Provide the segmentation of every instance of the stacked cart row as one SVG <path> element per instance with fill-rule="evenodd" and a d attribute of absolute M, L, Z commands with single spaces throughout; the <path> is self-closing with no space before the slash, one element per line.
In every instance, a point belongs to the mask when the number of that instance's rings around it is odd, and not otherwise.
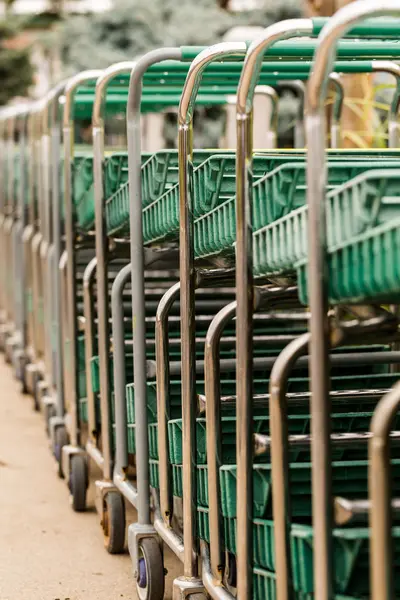
<path fill-rule="evenodd" d="M 56 86 L 42 99 L 1 110 L 0 117 L 0 343 L 25 393 L 33 397 L 34 408 L 42 411 L 60 477 L 66 480 L 74 511 L 85 511 L 91 462 L 102 468 L 95 495 L 107 552 L 120 554 L 128 544 L 139 599 L 162 600 L 165 592 L 164 548 L 168 546 L 182 563 L 181 575 L 173 583 L 173 599 L 260 600 L 392 600 L 400 597 L 400 416 L 399 349 L 400 253 L 400 1 L 357 0 L 329 19 L 298 19 L 272 24 L 252 43 L 219 43 L 209 47 L 162 48 L 103 70 L 84 71 Z M 345 98 L 341 81 L 347 74 L 389 72 L 395 85 L 389 113 L 388 149 L 341 149 L 341 109 Z M 267 97 L 272 107 L 266 139 L 275 143 L 277 89 L 296 89 L 300 96 L 294 148 L 256 148 L 253 143 L 254 97 Z M 198 149 L 193 125 L 197 106 L 223 106 L 237 128 L 231 148 Z M 176 149 L 143 150 L 143 119 L 169 109 L 177 114 Z M 109 145 L 108 125 L 126 118 L 127 149 Z M 135 506 L 138 520 L 126 529 L 126 505 Z M 93 139 L 85 143 L 82 128 L 90 119 Z M 326 103 L 333 92 L 333 107 L 327 112 Z"/>

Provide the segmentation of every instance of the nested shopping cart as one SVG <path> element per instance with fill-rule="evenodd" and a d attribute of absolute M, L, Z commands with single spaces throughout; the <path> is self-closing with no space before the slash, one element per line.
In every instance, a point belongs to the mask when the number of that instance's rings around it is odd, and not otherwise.
<path fill-rule="evenodd" d="M 95 229 L 96 243 L 96 257 L 90 261 L 83 275 L 85 340 L 86 398 L 80 398 L 79 414 L 80 424 L 87 421 L 88 437 L 85 448 L 87 455 L 102 468 L 104 477 L 96 483 L 96 503 L 103 525 L 108 551 L 115 553 L 124 548 L 124 507 L 121 495 L 112 483 L 112 470 L 114 451 L 112 387 L 110 373 L 114 341 L 110 336 L 109 319 L 110 285 L 121 263 L 126 262 L 129 227 L 129 212 L 126 176 L 126 153 L 116 152 L 104 154 L 103 108 L 107 107 L 111 92 L 111 99 L 118 93 L 118 102 L 124 102 L 124 75 L 132 69 L 134 63 L 121 63 L 108 68 L 97 80 L 95 98 L 88 98 L 93 104 L 94 159 L 86 158 L 87 169 L 93 169 L 93 178 L 89 186 L 81 185 L 86 191 L 83 197 L 75 202 L 79 227 L 88 230 Z M 164 63 L 147 77 L 141 104 L 142 112 L 159 110 L 178 103 L 187 68 L 171 62 Z M 141 158 L 145 175 L 143 184 L 144 202 L 149 203 L 177 180 L 176 152 L 153 155 L 144 153 Z M 177 267 L 176 250 L 151 253 L 149 263 L 162 265 L 162 274 L 147 273 L 151 287 L 146 305 L 154 313 L 160 294 L 177 274 L 169 271 L 164 273 L 169 254 L 173 257 L 172 267 Z M 87 480 L 87 465 L 82 445 L 74 448 L 74 460 L 69 462 L 71 487 L 74 509 L 84 509 Z M 215 82 L 205 86 L 199 98 L 201 104 L 222 104 L 227 100 Z M 128 378 L 132 370 L 132 356 L 128 354 L 115 367 L 128 369 Z M 124 328 L 130 332 L 132 327 L 126 300 L 123 308 Z M 86 174 L 85 168 L 80 168 L 75 179 L 75 191 Z M 129 450 L 134 454 L 133 420 L 130 430 Z M 132 345 L 131 333 L 125 334 L 124 343 L 128 350 Z M 74 463 L 83 476 L 75 478 Z M 198 161 L 208 156 L 208 152 L 199 152 Z M 154 357 L 155 343 L 149 340 Z M 73 452 L 68 445 L 63 452 Z M 125 85 L 125 103 L 127 89 Z"/>
<path fill-rule="evenodd" d="M 123 360 L 114 360 L 115 376 L 115 399 L 117 446 L 117 467 L 114 479 L 115 484 L 132 503 L 139 505 L 139 525 L 130 529 L 130 547 L 138 579 L 142 594 L 150 594 L 152 589 L 159 589 L 159 583 L 153 584 L 151 565 L 146 569 L 142 566 L 146 563 L 146 554 L 153 556 L 156 565 L 158 561 L 157 546 L 151 540 L 155 533 L 149 522 L 148 494 L 143 493 L 143 510 L 140 509 L 140 499 L 135 495 L 142 490 L 142 482 L 148 482 L 148 476 L 143 479 L 140 475 L 140 470 L 150 470 L 151 487 L 160 488 L 160 497 L 163 493 L 167 508 L 162 519 L 157 509 L 154 527 L 174 550 L 179 557 L 184 558 L 184 548 L 192 548 L 194 543 L 184 544 L 171 526 L 172 511 L 170 498 L 172 486 L 176 483 L 174 489 L 175 495 L 184 495 L 184 502 L 190 502 L 190 511 L 184 510 L 184 521 L 186 525 L 192 512 L 193 497 L 186 486 L 182 487 L 182 469 L 171 469 L 176 474 L 175 482 L 171 482 L 170 466 L 180 466 L 168 464 L 168 437 L 165 432 L 169 414 L 169 406 L 159 404 L 163 401 L 159 394 L 167 394 L 169 390 L 167 363 L 160 367 L 160 363 L 156 361 L 156 372 L 161 380 L 166 377 L 166 384 L 157 385 L 154 391 L 154 383 L 149 382 L 147 395 L 145 373 L 149 373 L 150 378 L 155 376 L 149 364 L 137 364 L 136 360 L 144 361 L 146 357 L 146 322 L 143 309 L 143 296 L 135 298 L 142 294 L 142 284 L 139 280 L 143 271 L 141 237 L 144 233 L 145 244 L 151 246 L 155 242 L 160 243 L 166 240 L 170 243 L 178 239 L 179 225 L 178 205 L 179 186 L 175 186 L 143 210 L 143 222 L 144 232 L 142 232 L 141 213 L 141 183 L 140 176 L 144 172 L 138 161 L 129 184 L 130 198 L 135 198 L 138 204 L 134 212 L 131 208 L 131 257 L 133 265 L 134 283 L 132 290 L 133 304 L 134 340 L 133 344 L 134 360 L 134 386 L 128 386 L 127 395 L 127 406 L 125 406 L 123 386 L 117 385 L 117 379 L 122 380 L 117 371 Z M 159 421 L 150 424 L 148 436 L 150 441 L 150 455 L 159 458 L 159 466 L 155 460 L 150 460 L 150 465 L 147 464 L 147 439 L 143 440 L 143 448 L 139 451 L 138 439 L 136 437 L 136 466 L 138 485 L 137 492 L 128 479 L 129 462 L 127 454 L 128 442 L 126 429 L 128 414 L 132 409 L 133 399 L 135 408 L 134 414 L 136 428 L 134 432 L 147 437 L 146 416 Z M 228 159 L 232 157 L 222 154 L 214 164 L 210 163 L 215 156 L 211 157 L 205 168 L 210 170 L 212 183 L 205 193 L 208 202 L 202 201 L 207 205 L 210 200 L 217 200 L 220 190 L 219 186 L 223 180 L 221 164 L 226 160 L 227 164 L 234 165 L 228 170 L 227 186 L 223 191 L 227 194 L 235 190 L 234 161 Z M 191 550 L 186 550 L 185 569 L 185 578 L 176 583 L 183 588 L 187 586 L 194 593 L 203 589 L 196 577 L 188 578 L 188 573 L 193 573 L 195 568 Z M 136 149 L 136 158 L 141 154 L 138 136 L 139 126 L 138 106 L 140 106 L 139 92 L 135 98 L 135 110 L 130 116 L 128 132 L 132 133 L 131 147 Z M 167 312 L 179 294 L 179 287 L 175 286 L 166 296 L 162 303 L 162 309 Z M 147 57 L 143 61 L 142 69 L 161 57 L 172 58 L 179 55 L 178 51 L 172 56 L 160 53 Z M 221 284 L 221 276 L 229 276 L 232 282 L 232 271 L 225 273 L 221 272 L 203 276 L 212 280 L 212 275 L 216 276 L 215 281 Z M 192 306 L 188 309 L 181 306 L 181 324 L 185 329 L 185 316 L 193 314 Z M 117 336 L 118 328 L 123 331 L 122 326 L 115 321 L 114 337 L 115 353 L 119 344 L 115 341 L 123 338 L 122 334 Z M 182 360 L 194 360 L 194 354 L 185 347 L 181 353 Z M 134 70 L 131 80 L 131 86 L 138 83 L 142 76 L 141 70 L 136 76 Z M 179 392 L 181 383 L 178 379 L 176 389 L 178 393 L 175 397 L 179 408 Z M 199 174 L 197 181 L 200 191 L 205 178 Z M 173 365 L 176 374 L 181 375 L 179 361 Z M 164 315 L 161 311 L 157 316 L 157 326 Z M 186 446 L 186 456 L 195 454 Z M 159 446 L 157 454 L 153 440 L 157 440 Z M 183 424 L 184 436 L 187 440 L 188 433 Z M 161 569 L 155 566 L 155 572 L 160 575 Z M 128 278 L 130 272 L 126 270 L 123 277 Z M 197 190 L 196 184 L 192 184 L 191 191 Z M 162 349 L 162 341 L 157 341 L 158 347 Z M 241 51 L 243 56 L 246 48 L 241 46 Z M 371 66 L 364 65 L 364 69 L 371 70 Z M 143 453 L 145 457 L 143 461 L 138 456 Z M 182 285 L 183 272 L 181 268 L 180 276 Z M 352 70 L 355 65 L 349 65 L 347 69 Z M 380 47 L 379 51 L 384 54 L 385 50 Z M 298 74 L 292 71 L 291 78 Z M 155 404 L 155 395 L 157 395 L 157 408 Z M 190 519 L 196 519 L 196 512 Z M 146 537 L 150 541 L 147 547 Z M 148 406 L 144 400 L 147 396 Z M 229 367 L 234 368 L 232 361 Z M 167 463 L 165 470 L 162 464 Z M 356 170 L 358 165 L 352 165 Z M 234 185 L 229 190 L 229 184 Z M 158 431 L 153 425 L 158 425 Z M 195 169 L 193 176 L 198 173 Z M 197 401 L 192 407 L 197 406 Z M 188 532 L 188 526 L 184 532 Z M 194 537 L 189 538 L 192 542 Z"/>
<path fill-rule="evenodd" d="M 395 302 L 397 285 L 386 277 L 387 237 L 380 248 L 375 236 L 393 220 L 398 174 L 396 159 L 389 169 L 390 157 L 375 155 L 376 162 L 334 184 L 335 163 L 325 151 L 324 101 L 333 58 L 327 48 L 348 22 L 347 29 L 365 13 L 380 12 L 361 1 L 332 20 L 323 33 L 307 95 L 308 182 L 308 206 L 298 206 L 301 183 L 294 174 L 281 179 L 289 184 L 284 196 L 286 208 L 274 214 L 274 193 L 280 188 L 271 181 L 278 171 L 268 173 L 263 201 L 252 182 L 252 147 L 249 139 L 251 100 L 262 55 L 279 36 L 310 35 L 310 24 L 290 21 L 271 28 L 249 48 L 238 91 L 237 200 L 218 207 L 194 224 L 195 253 L 199 248 L 201 256 L 218 253 L 229 235 L 232 255 L 236 240 L 237 304 L 219 314 L 209 331 L 210 370 L 206 370 L 208 489 L 210 495 L 209 520 L 211 563 L 207 547 L 203 545 L 203 579 L 209 593 L 216 598 L 231 597 L 227 588 L 234 578 L 239 597 L 342 597 L 367 597 L 371 588 L 374 597 L 396 597 L 396 528 L 391 530 L 387 437 L 391 425 L 396 428 L 397 386 L 380 402 L 368 434 L 372 413 L 385 390 L 397 382 L 397 378 L 386 371 L 376 388 L 365 376 L 353 383 L 345 374 L 335 378 L 335 366 L 357 365 L 399 361 L 396 353 L 372 355 L 359 347 L 356 354 L 329 354 L 329 349 L 371 341 L 389 344 L 397 337 L 397 320 L 381 303 Z M 253 273 L 287 283 L 283 289 L 266 288 L 267 301 L 283 307 L 289 291 L 288 282 L 297 282 L 295 294 L 307 306 L 307 263 L 314 278 L 310 290 L 310 331 L 292 341 L 274 363 L 269 382 L 270 436 L 254 434 L 253 411 L 259 400 L 251 391 L 254 375 L 251 327 L 253 303 L 258 304 L 257 294 L 253 295 Z M 237 495 L 233 506 L 227 483 L 230 466 L 223 464 L 220 385 L 215 379 L 220 331 L 235 310 L 237 317 L 238 356 L 236 405 L 237 433 Z M 293 368 L 300 369 L 310 345 L 311 359 L 311 415 L 312 435 L 296 432 L 295 419 L 302 411 L 295 407 L 302 394 L 292 393 L 294 380 Z M 341 308 L 328 313 L 327 302 L 315 311 L 315 305 L 323 296 L 311 296 L 311 290 L 325 283 L 328 302 Z M 224 547 L 237 556 L 230 581 L 224 578 Z M 327 215 L 326 251 L 329 262 L 326 269 L 320 252 L 321 226 Z M 374 529 L 371 536 L 367 527 L 357 526 L 353 520 L 370 510 Z M 335 504 L 337 528 L 332 531 L 329 515 L 333 513 L 332 493 L 337 496 Z M 253 464 L 253 451 L 259 461 L 271 451 L 271 465 Z M 272 490 L 272 520 L 266 520 L 265 504 Z M 367 503 L 368 469 L 373 498 L 371 506 Z M 272 222 L 261 224 L 263 209 L 266 215 L 270 206 Z M 313 190 L 319 189 L 319 203 L 311 203 Z M 355 153 L 341 154 L 348 166 Z M 367 460 L 366 440 L 371 440 L 369 464 Z M 361 310 L 357 306 L 373 302 L 376 306 Z M 226 520 L 233 516 L 236 509 L 236 527 Z M 394 476 L 397 463 L 395 454 L 391 464 Z M 369 588 L 369 556 L 373 578 Z M 352 414 L 352 403 L 362 401 Z M 281 167 L 292 169 L 291 159 Z M 332 557 L 335 561 L 333 572 L 329 568 Z M 345 421 L 355 415 L 352 425 Z M 371 22 L 367 32 L 375 30 Z M 318 86 L 319 77 L 325 84 Z"/>
<path fill-rule="evenodd" d="M 353 353 L 347 353 L 343 355 L 338 354 L 332 361 L 342 367 L 348 364 L 357 364 L 359 368 L 366 364 L 367 366 L 372 360 L 375 364 L 380 362 L 384 364 L 391 361 L 397 361 L 399 356 L 393 355 L 383 354 L 384 348 L 380 347 L 376 350 L 378 350 L 378 354 L 371 354 L 371 348 L 366 349 L 370 351 L 362 352 L 358 352 L 356 356 L 353 355 Z M 163 239 L 166 234 L 163 230 L 163 227 L 167 226 L 167 229 L 170 225 L 171 228 L 168 231 L 169 240 L 174 234 L 175 236 L 179 225 L 179 220 L 178 222 L 178 226 L 174 223 L 168 224 L 167 222 L 168 210 L 163 211 L 159 210 L 157 214 L 158 221 L 156 221 L 155 234 L 157 237 L 153 238 L 159 241 Z M 185 543 L 183 546 L 179 544 L 179 540 L 174 539 L 174 533 L 171 527 L 165 527 L 165 533 L 162 529 L 162 525 L 160 525 L 160 521 L 156 519 L 155 524 L 156 528 L 161 534 L 165 538 L 169 538 L 169 543 L 175 547 L 177 553 L 180 554 L 184 553 L 184 548 L 186 547 L 193 548 L 190 544 L 187 547 Z M 346 181 L 346 178 L 351 178 L 352 176 L 357 174 L 357 169 L 361 169 L 362 172 L 367 168 L 373 168 L 374 162 L 368 164 L 371 158 L 370 156 L 366 157 L 358 156 L 360 161 L 358 165 L 356 164 L 347 165 L 351 169 L 356 169 L 351 173 L 344 174 L 344 181 Z M 188 490 L 187 483 L 187 478 L 186 483 L 184 487 L 185 492 L 184 499 L 190 504 L 190 509 L 186 512 L 184 508 L 184 522 L 186 526 L 185 531 L 187 531 L 188 520 L 190 524 L 190 519 L 188 518 L 192 511 L 192 506 L 197 504 L 198 499 L 195 493 L 194 498 L 190 492 L 190 487 Z M 234 213 L 228 211 L 225 215 L 228 222 L 228 229 L 226 229 L 222 235 L 225 243 L 229 242 L 228 243 L 229 248 L 232 248 L 232 246 L 235 242 L 235 231 L 232 232 L 232 229 L 229 229 L 229 225 L 232 225 Z M 257 573 L 258 581 L 264 582 L 263 585 L 267 586 L 266 582 L 270 582 L 271 587 L 273 584 L 274 575 L 274 571 L 270 566 L 263 571 L 261 567 L 261 572 Z M 367 51 L 371 52 L 372 56 L 378 55 L 379 56 L 385 55 L 387 48 L 379 47 L 379 44 L 366 42 L 366 45 L 362 48 L 361 53 Z M 185 572 L 186 577 L 182 580 L 181 580 L 176 584 L 182 587 L 191 585 L 193 593 L 197 589 L 199 592 L 199 584 L 194 578 L 190 579 L 190 571 L 191 567 L 189 567 L 188 571 Z M 274 293 L 277 297 L 277 301 L 281 302 L 285 300 L 285 296 L 288 296 L 289 303 L 293 302 L 293 298 L 294 297 L 290 298 L 290 288 L 284 287 L 283 289 L 272 291 L 272 299 L 270 295 L 269 300 L 270 304 L 273 299 Z M 189 465 L 191 460 L 191 457 L 195 455 L 193 448 L 193 445 L 191 449 L 187 441 L 188 437 L 188 431 L 185 432 L 185 417 L 184 417 L 182 425 L 184 433 L 183 439 L 186 439 L 186 446 L 184 442 L 184 448 L 186 447 L 187 457 L 189 455 Z M 224 221 L 223 217 L 224 217 L 222 209 L 219 214 L 215 214 L 216 219 L 213 223 L 213 227 L 211 227 L 211 231 L 215 233 L 215 231 L 218 232 L 218 229 Z M 182 314 L 182 327 L 185 327 L 184 321 L 186 316 L 195 314 L 192 309 L 193 307 L 189 305 L 189 309 L 187 305 L 185 306 L 181 306 Z M 158 409 L 158 418 L 161 415 L 160 421 L 158 423 L 159 429 L 158 436 L 158 440 L 160 443 L 160 439 L 165 439 L 161 434 L 160 436 L 160 431 L 163 427 L 165 430 L 165 423 L 163 426 L 164 415 L 169 414 Z M 193 360 L 194 353 L 182 351 L 183 362 L 185 362 L 187 356 L 187 360 Z M 390 374 L 385 372 L 384 371 L 381 381 L 385 381 L 389 383 L 389 386 L 395 379 L 390 379 Z M 243 509 L 241 513 L 238 507 L 237 512 L 237 516 L 239 520 L 239 515 L 242 515 L 242 518 L 249 514 L 248 505 L 247 503 L 247 510 Z M 218 242 L 216 242 L 217 248 L 212 252 L 206 253 L 205 257 L 209 256 L 212 254 L 216 255 L 220 255 L 220 248 L 218 248 Z M 267 445 L 265 441 L 262 437 L 258 439 L 260 447 L 260 454 L 263 449 L 263 445 Z M 349 43 L 347 46 L 343 45 L 342 47 L 345 52 L 347 47 L 349 52 L 354 51 L 354 44 L 352 47 Z M 238 582 L 244 582 L 250 587 L 249 580 L 243 576 L 242 578 L 238 577 Z M 135 408 L 137 401 L 137 391 L 138 393 L 137 384 L 137 379 L 135 376 Z M 139 564 L 137 570 L 139 577 L 139 582 L 145 578 L 140 576 L 140 566 L 142 563 L 139 559 Z M 283 162 L 292 161 L 295 156 L 286 157 L 282 156 Z M 348 383 L 344 378 L 339 376 L 337 384 L 340 388 L 340 381 L 343 380 L 344 384 Z M 190 104 L 186 97 L 186 105 L 184 102 L 183 106 L 190 111 Z M 217 573 L 221 576 L 221 562 L 219 562 L 217 566 Z M 191 369 L 189 368 L 186 373 L 187 376 L 194 374 L 194 368 Z M 348 162 L 347 155 L 345 161 L 342 161 L 340 168 L 344 169 L 345 165 Z M 197 395 L 196 397 L 196 401 L 192 400 L 191 407 L 193 408 L 197 406 Z M 168 509 L 164 515 L 170 520 L 171 513 Z M 191 562 L 192 551 L 187 553 L 187 560 Z M 396 158 L 394 153 L 393 168 L 399 167 L 396 163 Z M 241 355 L 242 360 L 249 356 L 245 351 Z M 247 465 L 246 469 L 246 473 L 252 474 L 251 468 Z M 181 280 L 181 288 L 184 270 L 181 268 L 180 276 Z M 335 182 L 335 177 L 334 175 L 331 183 L 332 188 L 336 182 L 338 185 L 338 181 Z M 246 555 L 246 569 L 249 561 L 249 552 Z M 333 162 L 340 161 L 340 155 L 337 157 L 333 156 L 334 160 Z M 241 421 L 239 417 L 236 422 L 241 422 L 241 426 L 243 425 L 243 421 L 246 422 L 246 418 Z M 172 298 L 171 297 L 167 298 L 164 304 L 164 308 L 167 301 L 171 302 Z M 390 161 L 391 157 L 389 153 L 385 158 L 385 159 Z M 185 474 L 185 459 L 183 457 L 183 469 Z M 205 219 L 198 219 L 203 221 L 199 226 L 200 229 L 204 224 L 204 220 Z M 192 516 L 192 522 L 196 520 L 196 516 L 194 513 Z M 210 51 L 204 54 L 208 58 L 210 58 Z M 242 331 L 244 333 L 250 330 L 247 328 L 243 328 Z M 179 373 L 179 366 L 172 365 Z M 307 26 L 308 27 L 307 32 L 310 33 L 310 23 L 308 23 Z M 378 159 L 378 165 L 379 163 L 380 155 L 375 156 L 375 160 Z M 293 51 L 290 45 L 288 45 L 288 52 Z M 193 568 L 192 574 L 194 572 L 195 566 L 192 561 L 191 565 Z M 192 192 L 192 190 L 196 190 L 196 186 L 194 185 L 190 188 Z M 162 477 L 160 475 L 160 486 L 162 489 L 163 485 L 161 482 Z M 235 202 L 231 203 L 231 207 L 233 204 L 233 212 L 235 209 Z M 373 67 L 368 67 L 364 66 L 364 70 L 368 70 Z M 221 156 L 221 164 L 223 159 L 226 160 L 226 156 Z M 309 51 L 310 47 L 308 44 L 304 47 Z M 215 168 L 215 172 L 219 173 L 221 169 Z M 145 571 L 147 573 L 151 572 L 151 567 Z M 133 547 L 133 555 L 135 558 L 135 547 Z M 272 218 L 276 219 L 278 215 L 274 214 Z M 233 239 L 228 237 L 230 232 L 231 236 L 233 233 Z M 182 373 L 180 373 L 183 380 L 183 364 L 182 367 Z M 380 389 L 385 389 L 386 385 L 382 385 Z M 211 531 L 215 532 L 215 528 L 211 526 Z M 248 591 L 243 592 L 245 595 L 251 593 L 247 590 Z M 187 392 L 187 387 L 186 389 L 183 384 L 183 390 Z M 174 206 L 173 202 L 166 206 Z M 394 47 L 392 45 L 391 52 L 394 52 Z M 300 318 L 305 319 L 304 315 L 300 315 Z M 187 272 L 191 273 L 192 272 L 189 267 Z M 181 258 L 182 256 L 182 244 L 181 242 Z M 307 379 L 306 381 L 302 383 L 308 385 Z M 166 493 L 164 497 L 168 498 L 168 493 Z M 301 189 L 301 182 L 302 181 L 298 180 L 300 184 L 300 191 Z M 160 388 L 157 385 L 157 394 Z M 170 385 L 167 390 L 170 394 Z M 291 180 L 292 176 L 289 176 L 289 183 Z M 299 316 L 295 314 L 295 318 L 299 318 Z M 164 484 L 166 480 L 168 483 L 168 478 L 165 478 Z M 206 552 L 204 556 L 206 560 L 207 558 Z M 222 590 L 220 586 L 218 586 L 218 590 Z M 365 160 L 367 157 L 369 161 L 365 162 Z M 149 219 L 147 220 L 150 221 L 150 226 L 153 225 Z M 185 415 L 185 408 L 182 413 Z M 251 581 L 253 574 L 251 574 L 250 582 Z M 271 215 L 266 218 L 268 219 L 271 218 Z M 161 227 L 157 231 L 157 226 Z M 239 484 L 238 489 L 242 489 Z M 141 555 L 136 554 L 136 558 Z M 303 164 L 303 173 L 304 171 L 304 162 Z M 160 403 L 157 408 L 160 409 Z M 165 488 L 163 488 L 163 492 L 165 493 Z M 217 595 L 218 595 L 218 592 L 213 592 Z M 186 410 L 189 410 L 187 406 L 186 405 Z M 203 239 L 201 243 L 205 243 Z M 180 382 L 178 382 L 179 388 L 180 386 Z M 364 471 L 365 469 L 365 461 L 364 463 Z M 186 468 L 188 468 L 187 462 L 186 464 Z M 143 536 L 143 528 L 141 532 Z M 237 536 L 242 540 L 241 536 Z M 237 550 L 239 554 L 239 546 Z M 197 220 L 194 224 L 197 225 Z M 389 375 L 389 378 L 384 376 Z M 200 57 L 204 60 L 206 58 Z M 270 191 L 272 189 L 266 188 Z M 132 253 L 132 260 L 134 256 Z M 177 293 L 175 288 L 175 295 Z M 360 381 L 359 379 L 358 384 L 359 386 Z M 207 400 L 207 393 L 206 395 L 206 402 Z M 208 234 L 211 235 L 209 230 Z M 218 239 L 219 243 L 222 242 Z M 239 50 L 235 50 L 236 53 Z M 271 168 L 266 170 L 272 170 Z M 181 181 L 181 187 L 182 185 L 182 179 Z M 279 209 L 277 214 L 279 215 Z M 264 368 L 267 366 L 264 364 Z M 200 484 L 198 488 L 201 488 Z M 211 489 L 210 485 L 208 489 Z M 200 58 L 199 63 L 201 64 Z M 220 51 L 218 49 L 216 52 Z M 182 150 L 182 145 L 180 147 Z M 165 196 L 164 200 L 167 198 Z M 295 297 L 297 293 L 296 291 L 295 295 Z M 253 377 L 253 372 L 251 376 Z M 240 476 L 238 472 L 238 477 Z M 173 544 L 173 539 L 175 541 Z M 276 157 L 273 158 L 276 160 Z M 152 238 L 149 240 L 152 241 Z M 293 289 L 292 292 L 295 292 Z M 198 366 L 201 368 L 201 365 Z M 207 581 L 210 583 L 210 580 Z M 375 165 L 377 164 L 375 161 Z M 260 223 L 262 223 L 262 219 Z M 192 361 L 192 365 L 194 364 Z M 186 414 L 186 418 L 188 417 Z M 190 417 L 188 420 L 190 421 Z M 195 587 L 197 584 L 197 588 Z M 304 184 L 303 189 L 304 191 Z M 187 125 L 187 123 L 184 124 Z M 335 171 L 335 169 L 332 170 Z M 221 273 L 218 274 L 221 275 Z M 262 275 L 262 273 L 259 274 Z M 238 280 L 241 281 L 241 279 Z M 268 292 L 268 290 L 265 291 Z M 170 293 L 173 294 L 173 292 Z M 161 348 L 161 342 L 160 345 Z M 210 371 L 213 372 L 213 370 Z M 375 398 L 376 401 L 376 395 Z M 242 437 L 243 440 L 243 434 Z M 164 454 L 161 455 L 164 456 Z M 195 469 L 192 470 L 195 471 Z M 195 487 L 195 485 L 192 486 Z M 204 485 L 203 488 L 204 491 Z"/>
<path fill-rule="evenodd" d="M 21 242 L 22 236 L 25 203 L 26 161 L 26 130 L 28 105 L 21 105 L 8 109 L 3 109 L 1 118 L 2 148 L 2 221 L 1 227 L 2 237 L 2 307 L 5 312 L 2 319 L 1 343 L 4 348 L 7 360 L 17 367 L 18 363 L 14 359 L 14 352 L 20 352 L 23 346 L 24 326 L 24 319 L 23 284 L 20 274 L 22 270 Z"/>

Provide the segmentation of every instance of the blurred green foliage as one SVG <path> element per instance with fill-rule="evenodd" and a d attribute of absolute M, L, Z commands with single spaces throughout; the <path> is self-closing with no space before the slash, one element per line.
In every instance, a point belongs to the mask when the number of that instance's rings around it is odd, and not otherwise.
<path fill-rule="evenodd" d="M 7 43 L 21 31 L 22 24 L 18 21 L 8 17 L 7 20 L 0 20 L 0 79 L 1 83 L 0 90 L 0 105 L 2 106 L 8 103 L 14 97 L 27 95 L 26 94 L 33 81 L 34 71 L 30 59 L 30 48 L 25 48 L 21 49 L 9 47 Z"/>

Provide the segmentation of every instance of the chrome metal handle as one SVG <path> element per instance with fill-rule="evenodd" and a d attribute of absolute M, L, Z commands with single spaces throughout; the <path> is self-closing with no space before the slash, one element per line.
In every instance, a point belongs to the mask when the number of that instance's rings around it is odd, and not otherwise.
<path fill-rule="evenodd" d="M 388 128 L 388 148 L 398 148 L 400 145 L 400 128 L 399 115 L 398 115 L 400 107 L 400 65 L 391 61 L 379 61 L 377 60 L 372 62 L 373 70 L 377 72 L 385 72 L 394 76 L 396 85 L 394 96 L 393 96 L 389 111 Z"/>

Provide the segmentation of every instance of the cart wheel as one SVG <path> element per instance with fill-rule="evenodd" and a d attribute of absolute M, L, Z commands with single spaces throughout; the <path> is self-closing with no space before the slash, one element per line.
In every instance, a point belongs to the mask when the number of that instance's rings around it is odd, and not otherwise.
<path fill-rule="evenodd" d="M 10 365 L 11 363 L 11 356 L 9 348 L 10 347 L 6 345 L 4 355 L 6 364 Z"/>
<path fill-rule="evenodd" d="M 37 377 L 35 379 L 33 390 L 34 409 L 35 411 L 39 411 L 40 409 L 39 397 L 38 388 L 38 384 L 41 378 Z"/>
<path fill-rule="evenodd" d="M 54 405 L 47 405 L 45 419 L 45 430 L 48 436 L 50 435 L 50 419 L 56 416 L 56 410 Z"/>
<path fill-rule="evenodd" d="M 162 600 L 164 596 L 164 577 L 163 556 L 159 545 L 156 539 L 152 538 L 144 538 L 139 543 L 139 570 L 137 582 L 137 595 L 140 600 Z"/>
<path fill-rule="evenodd" d="M 70 472 L 70 479 L 69 483 L 72 507 L 75 512 L 83 512 L 86 508 L 86 494 L 88 483 L 88 474 L 87 461 L 83 455 L 79 454 L 71 457 Z"/>
<path fill-rule="evenodd" d="M 53 453 L 58 464 L 58 474 L 60 478 L 64 478 L 64 474 L 62 468 L 62 448 L 69 443 L 68 434 L 66 428 L 62 425 L 57 427 L 54 433 L 54 440 Z"/>
<path fill-rule="evenodd" d="M 105 496 L 103 509 L 104 513 L 102 525 L 103 527 L 105 547 L 110 554 L 120 554 L 124 551 L 125 543 L 125 506 L 123 497 L 119 492 L 112 491 Z"/>
<path fill-rule="evenodd" d="M 20 381 L 21 385 L 21 393 L 25 395 L 28 394 L 28 391 L 26 379 L 26 363 L 24 362 L 20 362 L 16 369 L 16 376 L 19 381 Z"/>

